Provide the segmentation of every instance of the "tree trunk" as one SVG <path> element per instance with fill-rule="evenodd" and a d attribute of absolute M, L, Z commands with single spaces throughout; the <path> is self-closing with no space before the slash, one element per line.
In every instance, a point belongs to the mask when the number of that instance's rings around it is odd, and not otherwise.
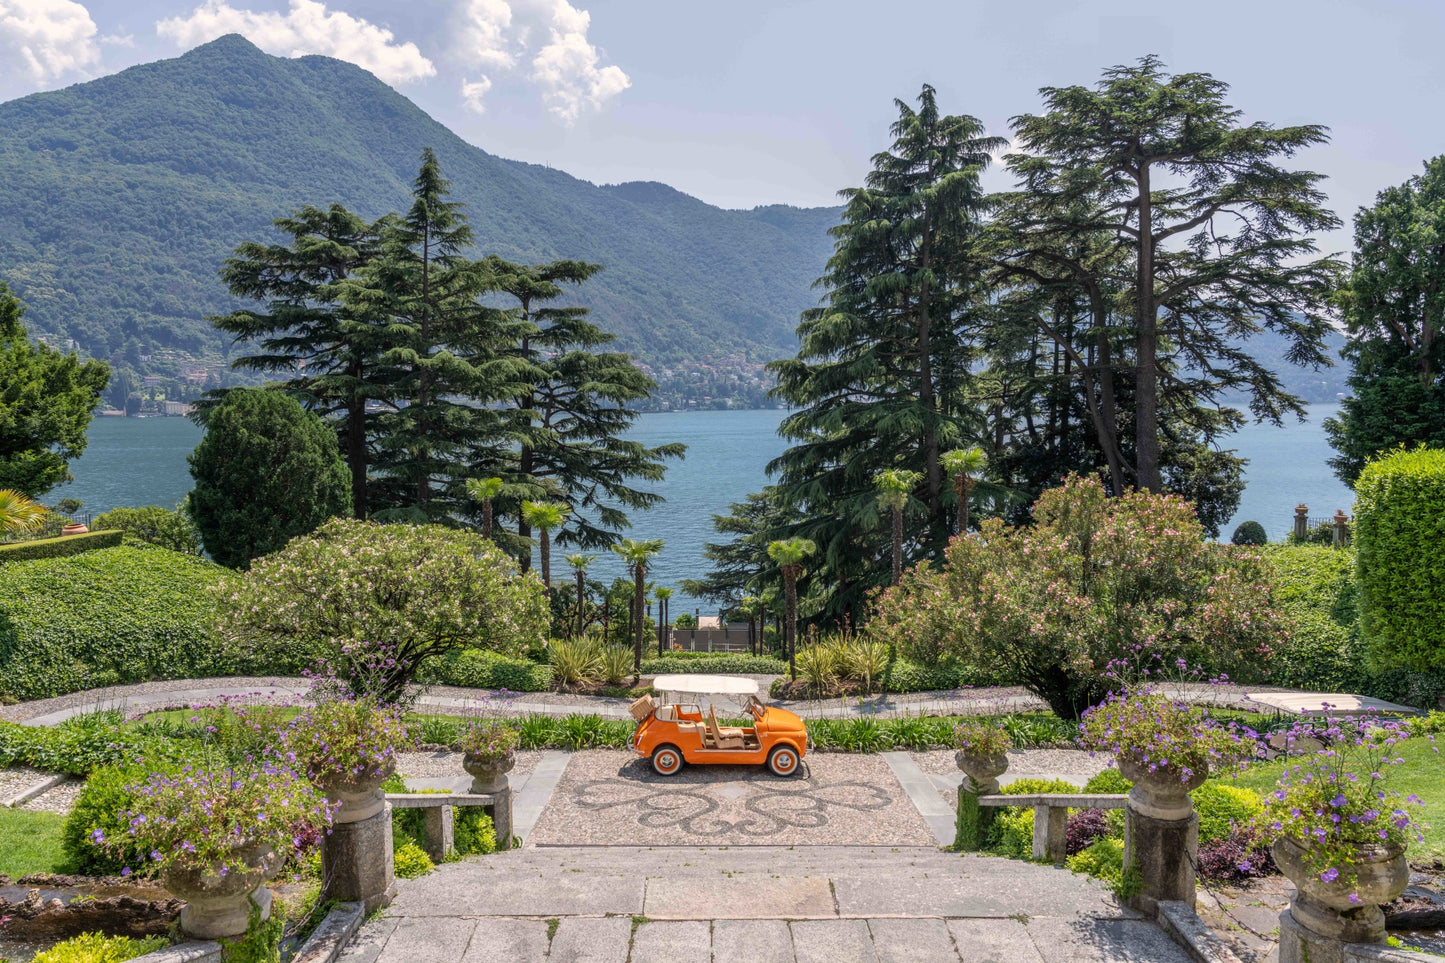
<path fill-rule="evenodd" d="M 902 509 L 895 507 L 892 511 L 892 583 L 895 587 L 900 583 L 902 571 L 902 548 L 903 540 Z"/>
<path fill-rule="evenodd" d="M 539 536 L 541 575 L 547 597 L 550 599 L 551 582 L 550 577 L 550 552 L 549 531 L 545 528 L 541 528 Z"/>
<path fill-rule="evenodd" d="M 482 532 L 485 538 L 491 539 L 492 535 L 493 519 L 493 509 L 492 500 L 489 498 L 483 500 L 482 507 Z"/>
<path fill-rule="evenodd" d="M 347 460 L 350 471 L 354 518 L 365 520 L 368 513 L 367 482 L 367 457 L 365 411 L 365 398 L 353 393 L 348 400 L 347 417 Z M 348 375 L 359 382 L 363 374 L 360 362 L 354 362 L 349 366 Z"/>
<path fill-rule="evenodd" d="M 644 630 L 643 605 L 645 568 L 641 564 L 634 567 L 633 625 L 635 640 L 635 661 L 634 668 L 635 674 L 640 676 L 640 669 L 642 658 Z"/>
<path fill-rule="evenodd" d="M 417 426 L 417 435 L 425 441 L 428 433 L 427 409 L 430 399 L 430 374 L 425 362 L 431 358 L 430 289 L 430 231 L 428 227 L 423 236 L 422 281 L 421 349 L 418 353 L 423 359 L 418 368 L 418 408 L 421 414 Z M 418 453 L 419 476 L 417 480 L 417 491 L 418 505 L 424 508 L 430 502 L 430 485 L 429 450 L 423 447 Z"/>
<path fill-rule="evenodd" d="M 931 332 L 930 291 L 925 281 L 919 300 L 918 308 L 919 398 L 924 414 L 923 444 L 925 459 L 926 502 L 928 514 L 928 527 L 934 555 L 941 558 L 946 538 L 946 530 L 940 532 L 939 527 L 943 522 L 941 499 L 942 479 L 936 421 L 937 403 L 934 390 L 931 351 Z M 920 263 L 924 271 L 931 269 L 931 213 L 925 213 Z"/>
<path fill-rule="evenodd" d="M 585 574 L 583 569 L 578 568 L 576 572 L 577 627 L 576 636 L 579 640 L 583 637 L 585 628 L 584 623 L 584 608 Z"/>
<path fill-rule="evenodd" d="M 972 491 L 974 486 L 974 482 L 970 475 L 962 474 L 961 479 L 962 495 L 960 501 L 961 524 L 959 533 L 966 533 L 969 523 L 969 511 Z"/>
<path fill-rule="evenodd" d="M 797 678 L 796 667 L 796 576 L 790 566 L 783 571 L 785 583 L 785 604 L 786 610 L 785 643 L 788 655 L 790 679 L 795 682 Z"/>
<path fill-rule="evenodd" d="M 523 514 L 519 511 L 518 520 L 518 536 L 528 547 L 520 558 L 519 571 L 525 573 L 531 569 L 531 555 L 530 544 L 531 528 Z M 534 463 L 533 450 L 527 446 L 523 446 L 519 453 L 519 472 L 523 479 L 530 478 Z"/>
<path fill-rule="evenodd" d="M 1137 277 L 1136 390 L 1136 467 L 1137 485 L 1141 489 L 1157 493 L 1162 489 L 1158 424 L 1157 369 L 1157 307 L 1154 296 L 1154 276 L 1150 171 L 1147 164 L 1141 163 L 1138 177 L 1139 193 L 1139 245 Z"/>

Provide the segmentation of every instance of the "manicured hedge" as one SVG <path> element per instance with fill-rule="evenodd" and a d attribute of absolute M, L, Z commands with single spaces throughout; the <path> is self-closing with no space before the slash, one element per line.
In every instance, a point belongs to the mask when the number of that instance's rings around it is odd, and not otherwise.
<path fill-rule="evenodd" d="M 767 656 L 754 656 L 738 653 L 672 653 L 661 657 L 645 658 L 642 663 L 642 674 L 647 675 L 697 673 L 718 674 L 737 673 L 744 674 L 779 674 L 787 671 L 787 662 Z"/>
<path fill-rule="evenodd" d="M 1412 451 L 1400 451 L 1368 463 L 1356 481 L 1355 536 L 1362 634 L 1371 658 L 1380 665 L 1422 670 L 1445 670 L 1445 552 L 1445 450 L 1419 449 Z"/>
<path fill-rule="evenodd" d="M 0 563 L 8 563 L 70 556 L 99 549 L 112 548 L 122 544 L 124 533 L 118 530 L 110 530 L 0 545 Z"/>
<path fill-rule="evenodd" d="M 44 698 L 86 689 L 158 679 L 200 678 L 229 674 L 248 669 L 225 656 L 212 633 L 213 601 L 206 588 L 231 575 L 204 559 L 149 547 L 122 546 L 72 556 L 0 565 L 0 697 L 22 700 Z"/>
<path fill-rule="evenodd" d="M 551 666 L 534 663 L 525 659 L 508 657 L 491 651 L 475 649 L 453 651 L 444 656 L 427 660 L 421 666 L 416 679 L 423 684 L 434 684 L 487 689 L 506 689 L 518 692 L 546 691 L 551 688 L 553 672 Z"/>

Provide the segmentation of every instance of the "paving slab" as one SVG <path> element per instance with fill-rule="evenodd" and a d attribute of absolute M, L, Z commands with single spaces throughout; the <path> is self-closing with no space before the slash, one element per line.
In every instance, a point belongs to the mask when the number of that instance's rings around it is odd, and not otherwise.
<path fill-rule="evenodd" d="M 375 963 L 399 924 L 399 920 L 392 917 L 383 917 L 364 922 L 355 935 L 337 958 L 337 963 Z"/>
<path fill-rule="evenodd" d="M 1134 914 L 1121 908 L 1104 887 L 1093 879 L 1051 867 L 996 859 L 1002 865 L 976 875 L 964 873 L 893 878 L 881 886 L 877 880 L 864 877 L 835 877 L 832 881 L 840 917 L 938 917 L 942 918 L 1007 917 L 1024 911 L 1032 915 L 1064 916 L 1085 915 L 1114 917 Z"/>
<path fill-rule="evenodd" d="M 562 920 L 552 941 L 548 959 L 570 963 L 627 963 L 633 921 L 628 917 L 608 917 L 604 918 L 567 918 Z"/>
<path fill-rule="evenodd" d="M 959 958 L 948 929 L 943 919 L 876 919 L 868 921 L 874 949 L 880 963 L 955 963 Z M 969 963 L 973 963 L 974 957 L 967 957 Z"/>
<path fill-rule="evenodd" d="M 951 919 L 946 924 L 960 958 L 969 963 L 1046 963 L 1035 946 L 1024 923 L 1016 919 Z"/>
<path fill-rule="evenodd" d="M 710 963 L 711 953 L 710 924 L 706 921 L 655 921 L 640 925 L 632 934 L 630 963 Z"/>
<path fill-rule="evenodd" d="M 761 916 L 790 919 L 832 918 L 837 916 L 829 879 L 821 877 L 747 877 L 735 877 L 724 885 L 707 878 L 653 879 L 648 881 L 643 914 L 652 919 L 746 919 Z"/>
<path fill-rule="evenodd" d="M 519 963 L 544 960 L 548 950 L 548 923 L 543 920 L 500 918 L 482 918 L 460 963 Z"/>
<path fill-rule="evenodd" d="M 478 924 L 476 919 L 449 918 L 437 919 L 413 919 L 400 919 L 395 931 L 378 958 L 376 963 L 459 963 L 463 956 Z"/>
<path fill-rule="evenodd" d="M 712 925 L 712 963 L 796 963 L 792 947 L 792 939 L 787 922 L 779 919 L 762 920 L 756 919 L 739 920 L 715 920 Z"/>
<path fill-rule="evenodd" d="M 880 754 L 910 800 L 928 825 L 940 846 L 950 846 L 955 842 L 956 824 L 955 814 L 938 790 L 907 752 L 895 751 Z"/>
<path fill-rule="evenodd" d="M 607 914 L 636 915 L 643 913 L 644 880 L 629 877 L 568 874 L 560 876 L 508 876 L 497 885 L 477 886 L 476 879 L 465 872 L 468 863 L 453 863 L 400 887 L 398 897 L 387 912 L 397 917 L 528 916 L 552 917 Z"/>
<path fill-rule="evenodd" d="M 524 845 L 531 845 L 533 830 L 567 767 L 572 756 L 570 752 L 552 750 L 544 753 L 523 784 L 515 787 L 513 801 L 513 834 L 522 838 Z"/>
<path fill-rule="evenodd" d="M 1080 917 L 1072 919 L 1050 918 L 1030 918 L 1027 924 L 1027 930 L 1039 952 L 1048 963 L 1192 963 L 1189 954 L 1153 923 L 1145 920 L 1105 920 Z"/>
<path fill-rule="evenodd" d="M 867 921 L 862 920 L 821 920 L 793 922 L 790 926 L 793 938 L 793 949 L 797 963 L 878 963 Z"/>

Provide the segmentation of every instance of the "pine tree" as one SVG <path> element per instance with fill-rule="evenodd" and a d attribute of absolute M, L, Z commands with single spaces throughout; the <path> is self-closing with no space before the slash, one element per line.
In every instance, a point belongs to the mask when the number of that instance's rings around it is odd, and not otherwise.
<path fill-rule="evenodd" d="M 337 203 L 324 211 L 310 205 L 273 224 L 291 239 L 285 244 L 242 243 L 223 267 L 221 275 L 232 296 L 264 302 L 264 311 L 245 309 L 209 319 L 216 328 L 234 336 L 236 343 L 255 343 L 263 353 L 244 356 L 232 362 L 234 369 L 283 374 L 285 378 L 274 386 L 296 396 L 306 407 L 333 421 L 350 472 L 353 512 L 358 519 L 367 517 L 369 505 L 367 490 L 369 454 L 366 405 L 376 387 L 373 383 L 380 353 L 387 347 L 387 326 L 355 315 L 341 301 L 342 283 L 364 269 L 379 254 L 381 222 L 369 223 Z"/>

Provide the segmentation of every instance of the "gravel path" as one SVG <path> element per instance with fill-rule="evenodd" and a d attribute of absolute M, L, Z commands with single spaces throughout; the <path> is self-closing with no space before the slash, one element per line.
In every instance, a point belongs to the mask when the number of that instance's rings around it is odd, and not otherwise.
<path fill-rule="evenodd" d="M 625 751 L 597 750 L 575 753 L 528 841 L 529 845 L 740 846 L 765 845 L 830 846 L 837 845 L 936 846 L 934 836 L 882 758 L 876 755 L 810 754 L 805 774 L 785 779 L 775 777 L 762 766 L 689 766 L 672 778 L 656 776 L 646 762 Z"/>
<path fill-rule="evenodd" d="M 1110 760 L 1106 755 L 1093 756 L 1082 750 L 1050 749 L 1008 750 L 1009 768 L 1000 781 L 1005 785 L 1014 778 L 1033 777 L 1072 777 L 1081 784 L 1089 778 L 1108 767 Z M 910 757 L 931 780 L 952 809 L 956 809 L 958 796 L 957 787 L 962 778 L 952 751 L 910 752 Z"/>
<path fill-rule="evenodd" d="M 82 779 L 70 779 L 24 804 L 21 808 L 28 810 L 42 811 L 63 814 L 67 814 L 74 808 L 75 802 L 84 784 Z"/>
<path fill-rule="evenodd" d="M 65 709 L 80 708 L 92 710 L 116 706 L 125 702 L 129 697 L 186 691 L 204 687 L 251 688 L 260 693 L 276 687 L 305 689 L 310 685 L 306 679 L 282 677 L 229 677 L 207 680 L 168 680 L 90 690 L 61 696 L 0 707 L 0 720 L 15 722 Z"/>
<path fill-rule="evenodd" d="M 0 769 L 0 800 L 9 799 L 33 785 L 36 784 L 53 774 L 24 766 L 14 766 Z"/>
<path fill-rule="evenodd" d="M 466 776 L 462 763 L 462 753 L 446 751 L 399 753 L 397 768 L 404 778 L 429 779 Z M 519 785 L 521 781 L 530 775 L 543 755 L 542 751 L 517 751 L 515 767 L 509 774 L 513 786 Z"/>

